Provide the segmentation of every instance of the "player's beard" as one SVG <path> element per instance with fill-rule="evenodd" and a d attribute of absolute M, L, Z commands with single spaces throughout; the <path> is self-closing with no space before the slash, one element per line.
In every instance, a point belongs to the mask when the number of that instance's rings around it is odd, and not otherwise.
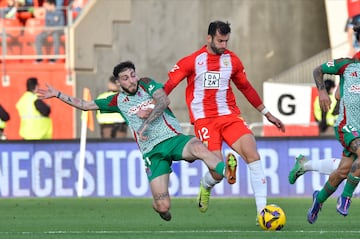
<path fill-rule="evenodd" d="M 214 43 L 213 40 L 210 45 L 210 47 L 215 54 L 220 55 L 224 53 L 225 49 L 226 48 L 217 48 Z"/>
<path fill-rule="evenodd" d="M 131 91 L 127 89 L 123 88 L 122 89 L 126 94 L 130 95 L 134 95 L 138 90 L 139 85 L 137 83 L 135 89 L 136 90 Z"/>

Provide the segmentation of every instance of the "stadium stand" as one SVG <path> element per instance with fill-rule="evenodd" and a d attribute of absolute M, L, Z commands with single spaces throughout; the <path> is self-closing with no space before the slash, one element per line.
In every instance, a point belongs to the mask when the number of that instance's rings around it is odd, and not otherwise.
<path fill-rule="evenodd" d="M 1 47 L 1 55 L 3 54 L 16 55 L 20 55 L 21 53 L 21 45 L 19 41 L 19 37 L 21 36 L 22 31 L 21 26 L 22 26 L 19 20 L 17 19 L 7 19 L 3 18 L 5 19 L 0 19 L 0 32 L 2 33 L 0 37 L 1 43 L 4 37 L 5 40 L 6 38 L 6 46 L 5 48 Z"/>
<path fill-rule="evenodd" d="M 44 19 L 36 18 L 31 18 L 26 21 L 26 22 L 23 34 L 20 39 L 21 39 L 22 45 L 22 54 L 25 55 L 34 55 L 36 54 L 34 45 L 36 36 L 43 30 L 45 23 L 44 24 Z"/>
<path fill-rule="evenodd" d="M 13 107 L 22 90 L 23 81 L 30 76 L 38 78 L 42 87 L 45 81 L 50 83 L 65 92 L 72 94 L 73 86 L 69 82 L 69 73 L 65 63 L 66 55 L 66 46 L 68 37 L 65 33 L 61 37 L 60 54 L 56 56 L 53 55 L 53 40 L 51 36 L 47 37 L 43 47 L 43 52 L 46 60 L 39 64 L 35 63 L 37 58 L 35 47 L 35 37 L 45 29 L 45 21 L 42 11 L 43 0 L 34 0 L 34 10 L 32 15 L 24 16 L 29 13 L 28 11 L 23 11 L 25 15 L 14 19 L 0 19 L 0 98 L 6 99 L 6 103 L 9 107 L 9 112 L 13 118 L 8 125 L 8 129 L 7 133 L 8 139 L 20 139 L 17 130 L 9 130 L 12 128 L 17 128 L 19 124 L 19 118 Z M 55 124 L 57 124 L 58 119 L 66 118 L 69 123 L 74 121 L 74 113 L 72 109 L 62 109 L 53 102 L 54 109 L 51 115 Z M 72 124 L 60 126 L 60 123 L 52 135 L 57 139 L 65 139 L 72 138 L 74 133 L 74 127 Z M 72 6 L 67 6 L 72 0 L 65 0 L 63 10 L 72 16 Z M 0 0 L 0 8 L 6 7 L 6 0 Z M 54 58 L 61 59 L 50 63 L 48 59 Z M 82 7 L 76 9 L 80 11 L 84 5 L 76 5 Z M 65 28 L 72 24 L 70 20 L 68 24 Z"/>

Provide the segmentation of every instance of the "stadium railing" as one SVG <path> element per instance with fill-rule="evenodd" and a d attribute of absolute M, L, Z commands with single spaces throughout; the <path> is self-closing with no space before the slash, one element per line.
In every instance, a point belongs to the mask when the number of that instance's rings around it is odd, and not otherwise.
<path fill-rule="evenodd" d="M 45 27 L 45 21 L 43 17 L 32 16 L 25 19 L 16 18 L 12 19 L 7 19 L 0 15 L 0 60 L 2 62 L 13 62 L 11 61 L 20 62 L 33 61 L 40 58 L 35 49 L 35 40 L 37 35 L 44 31 L 50 31 L 59 30 L 63 32 L 61 36 L 60 52 L 56 56 L 54 53 L 53 44 L 53 40 L 51 36 L 47 37 L 43 45 L 43 55 L 41 55 L 41 59 L 55 59 L 61 62 L 65 62 L 69 55 L 68 44 L 70 41 L 69 29 L 76 20 L 82 10 L 78 7 L 76 8 L 69 4 L 68 6 L 63 8 L 66 24 L 62 27 Z M 87 3 L 92 0 L 86 0 L 85 3 Z"/>

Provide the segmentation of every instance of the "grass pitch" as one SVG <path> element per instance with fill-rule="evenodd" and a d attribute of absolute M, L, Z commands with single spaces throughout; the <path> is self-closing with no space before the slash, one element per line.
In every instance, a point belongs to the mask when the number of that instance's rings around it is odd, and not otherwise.
<path fill-rule="evenodd" d="M 0 199 L 0 238 L 9 239 L 36 239 L 53 239 L 57 238 L 66 239 L 96 239 L 100 238 L 153 239 L 166 238 L 179 239 L 244 238 L 249 239 L 268 238 L 284 239 L 293 238 L 306 239 L 317 238 L 328 239 L 341 238 L 358 238 L 360 231 L 358 224 L 358 218 L 360 214 L 360 199 L 354 197 L 350 210 L 349 216 L 345 217 L 339 215 L 335 210 L 336 201 L 333 197 L 327 201 L 319 215 L 318 221 L 312 226 L 306 220 L 306 213 L 311 204 L 311 198 L 268 198 L 269 203 L 275 203 L 283 208 L 287 217 L 287 222 L 282 231 L 272 232 L 265 232 L 255 225 L 255 211 L 254 198 L 212 198 L 208 212 L 204 213 L 199 212 L 194 198 L 172 198 L 172 221 L 168 222 L 163 221 L 153 210 L 151 206 L 151 199 L 127 198 L 43 198 L 22 198 L 20 199 Z"/>

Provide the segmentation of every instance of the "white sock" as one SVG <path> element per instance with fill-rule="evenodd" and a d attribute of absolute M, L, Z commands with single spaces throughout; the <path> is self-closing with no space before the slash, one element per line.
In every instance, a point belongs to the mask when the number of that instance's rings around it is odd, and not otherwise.
<path fill-rule="evenodd" d="M 204 188 L 209 189 L 213 188 L 214 186 L 215 185 L 221 181 L 222 180 L 217 180 L 213 178 L 210 172 L 208 171 L 201 180 L 202 182 L 202 186 L 203 184 Z"/>
<path fill-rule="evenodd" d="M 249 164 L 248 164 L 250 175 L 251 185 L 254 192 L 257 210 L 258 213 L 266 206 L 267 202 L 267 186 L 265 177 L 261 162 L 262 161 L 258 160 Z"/>
<path fill-rule="evenodd" d="M 304 164 L 304 169 L 307 171 L 316 171 L 320 173 L 328 175 L 332 173 L 338 166 L 340 162 L 340 159 L 332 158 L 328 159 L 314 160 L 310 160 Z"/>

